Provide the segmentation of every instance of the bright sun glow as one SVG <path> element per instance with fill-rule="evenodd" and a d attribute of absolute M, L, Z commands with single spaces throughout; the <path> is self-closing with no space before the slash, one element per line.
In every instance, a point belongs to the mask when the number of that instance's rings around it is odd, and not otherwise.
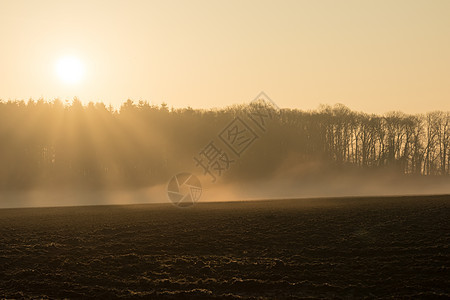
<path fill-rule="evenodd" d="M 66 56 L 59 59 L 56 64 L 56 72 L 60 80 L 67 84 L 74 84 L 78 83 L 82 80 L 84 73 L 84 66 L 81 60 L 75 57 L 70 56 Z"/>

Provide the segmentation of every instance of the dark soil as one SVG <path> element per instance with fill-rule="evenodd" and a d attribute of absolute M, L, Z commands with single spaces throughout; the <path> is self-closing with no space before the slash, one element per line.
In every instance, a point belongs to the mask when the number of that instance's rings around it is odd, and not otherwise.
<path fill-rule="evenodd" d="M 293 200 L 217 203 L 201 203 L 189 209 L 180 209 L 170 205 L 157 204 L 143 205 L 8 209 L 0 210 L 0 298 L 129 298 L 208 299 L 213 297 L 231 299 L 336 298 L 450 298 L 450 196 L 417 197 L 399 197 Z"/>

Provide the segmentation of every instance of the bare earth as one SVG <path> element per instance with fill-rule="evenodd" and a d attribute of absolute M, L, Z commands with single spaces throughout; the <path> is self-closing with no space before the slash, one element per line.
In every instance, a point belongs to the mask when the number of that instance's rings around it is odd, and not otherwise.
<path fill-rule="evenodd" d="M 419 197 L 397 197 L 295 200 L 216 203 L 201 203 L 190 209 L 179 209 L 171 205 L 156 204 L 144 205 L 16 209 L 0 209 L 0 298 L 130 298 L 205 299 L 213 297 L 231 299 L 331 298 L 398 298 L 423 297 L 450 298 L 450 196 L 423 196 Z"/>

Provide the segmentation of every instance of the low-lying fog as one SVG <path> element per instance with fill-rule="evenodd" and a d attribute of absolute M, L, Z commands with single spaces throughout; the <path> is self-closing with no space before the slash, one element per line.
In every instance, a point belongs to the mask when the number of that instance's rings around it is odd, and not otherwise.
<path fill-rule="evenodd" d="M 249 182 L 237 182 L 229 183 L 219 181 L 213 184 L 207 176 L 198 176 L 202 184 L 202 194 L 198 202 L 233 201 L 268 199 L 362 196 L 411 195 L 442 194 L 450 194 L 450 178 L 445 177 L 417 176 L 398 176 L 387 173 L 366 175 L 356 174 L 330 174 L 326 176 L 319 176 L 313 174 L 300 176 L 279 175 L 269 179 Z M 0 192 L 0 208 L 27 207 L 71 206 L 88 205 L 110 205 L 133 204 L 162 203 L 170 203 L 167 193 L 167 184 L 162 184 L 151 187 L 131 190 L 120 189 L 114 190 L 58 189 L 46 189 L 38 188 L 27 191 L 16 191 Z"/>

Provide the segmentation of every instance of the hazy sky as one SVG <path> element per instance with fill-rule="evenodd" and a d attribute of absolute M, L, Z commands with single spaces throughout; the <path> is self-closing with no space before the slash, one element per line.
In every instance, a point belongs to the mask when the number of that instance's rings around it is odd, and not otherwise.
<path fill-rule="evenodd" d="M 146 100 L 156 104 L 167 102 L 169 106 L 218 107 L 251 101 L 260 91 L 264 91 L 281 107 L 315 109 L 320 104 L 342 103 L 356 110 L 379 113 L 394 110 L 400 110 L 411 113 L 435 110 L 450 110 L 450 0 L 382 0 L 366 1 L 362 0 L 258 1 L 243 0 L 134 1 L 36 1 L 0 0 L 0 99 L 23 99 L 43 97 L 47 99 L 79 97 L 83 102 L 100 101 L 117 105 L 127 99 Z M 59 58 L 67 56 L 76 58 L 84 69 L 81 81 L 75 84 L 66 83 L 54 72 Z"/>

